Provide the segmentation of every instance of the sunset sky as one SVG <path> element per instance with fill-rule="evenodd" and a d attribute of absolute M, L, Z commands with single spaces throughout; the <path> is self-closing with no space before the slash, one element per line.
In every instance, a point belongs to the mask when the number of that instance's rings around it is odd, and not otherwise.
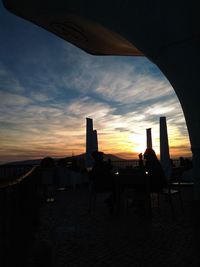
<path fill-rule="evenodd" d="M 19 160 L 39 158 L 46 156 L 61 157 L 85 152 L 85 117 L 93 118 L 94 128 L 98 130 L 99 148 L 106 153 L 112 153 L 124 158 L 134 159 L 138 153 L 144 152 L 146 144 L 146 128 L 152 128 L 153 147 L 159 155 L 159 116 L 167 117 L 170 151 L 171 157 L 191 156 L 189 139 L 184 117 L 179 101 L 172 87 L 157 67 L 145 57 L 111 57 L 91 56 L 56 36 L 28 22 L 9 13 L 0 2 L 0 146 L 0 163 Z"/>

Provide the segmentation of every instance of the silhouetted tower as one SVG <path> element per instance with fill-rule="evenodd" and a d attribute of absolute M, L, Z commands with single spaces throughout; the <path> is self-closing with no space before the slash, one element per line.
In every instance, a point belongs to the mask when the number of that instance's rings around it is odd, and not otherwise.
<path fill-rule="evenodd" d="M 147 148 L 151 148 L 152 150 L 152 141 L 151 128 L 147 128 L 149 129 L 146 129 L 147 143 Z"/>
<path fill-rule="evenodd" d="M 92 167 L 93 163 L 92 155 L 91 154 L 93 150 L 93 122 L 91 118 L 86 118 L 86 167 L 89 168 L 87 167 Z"/>
<path fill-rule="evenodd" d="M 93 166 L 93 160 L 92 155 L 91 155 L 93 151 L 98 151 L 98 142 L 97 131 L 95 130 L 93 130 L 93 120 L 90 118 L 86 118 L 86 167 L 89 168 Z"/>
<path fill-rule="evenodd" d="M 93 142 L 92 147 L 93 151 L 98 151 L 98 143 L 97 130 L 93 130 Z"/>
<path fill-rule="evenodd" d="M 169 179 L 171 175 L 172 169 L 172 165 L 171 165 L 169 149 L 168 138 L 167 128 L 166 117 L 160 117 L 160 161 L 162 166 L 165 173 L 166 178 Z"/>

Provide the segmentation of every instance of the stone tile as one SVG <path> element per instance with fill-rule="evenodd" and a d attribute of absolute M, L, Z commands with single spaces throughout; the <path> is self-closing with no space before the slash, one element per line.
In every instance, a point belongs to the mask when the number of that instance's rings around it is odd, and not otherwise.
<path fill-rule="evenodd" d="M 146 267 L 151 266 L 173 267 L 178 266 L 194 267 L 193 254 L 193 248 L 192 231 L 189 213 L 189 201 L 191 198 L 191 189 L 187 188 L 184 192 L 184 200 L 185 212 L 183 215 L 179 210 L 178 205 L 176 205 L 176 217 L 172 218 L 169 206 L 162 200 L 160 212 L 154 207 L 152 222 L 147 222 L 144 216 L 136 214 L 134 209 L 130 208 L 129 213 L 123 212 L 117 215 L 110 214 L 104 202 L 102 197 L 98 199 L 95 214 L 89 214 L 88 209 L 88 192 L 87 188 L 80 188 L 74 191 L 58 191 L 55 197 L 56 201 L 53 203 L 44 204 L 41 210 L 40 223 L 35 240 L 35 245 L 43 240 L 52 248 L 48 250 L 53 252 L 54 266 L 58 267 L 63 266 L 72 267 L 99 266 L 103 267 L 134 266 Z M 34 245 L 31 254 L 30 266 L 34 262 L 35 248 Z"/>

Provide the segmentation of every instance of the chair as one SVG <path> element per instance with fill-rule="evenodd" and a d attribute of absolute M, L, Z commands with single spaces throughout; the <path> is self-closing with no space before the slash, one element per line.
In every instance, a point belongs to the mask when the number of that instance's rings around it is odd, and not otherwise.
<path fill-rule="evenodd" d="M 165 200 L 169 202 L 171 208 L 171 212 L 173 217 L 175 216 L 175 211 L 173 202 L 173 198 L 178 197 L 180 204 L 180 206 L 183 213 L 184 211 L 182 196 L 181 191 L 182 170 L 183 172 L 182 168 L 176 168 L 173 168 L 172 174 L 170 178 L 167 182 L 167 184 L 163 189 L 162 191 L 157 193 L 158 208 L 160 209 L 160 196 L 162 196 L 162 194 L 165 198 Z"/>
<path fill-rule="evenodd" d="M 111 195 L 112 191 L 113 190 L 99 187 L 96 186 L 94 180 L 89 180 L 88 186 L 89 188 L 89 213 L 95 212 L 96 208 L 97 196 L 100 195 L 108 193 L 110 193 Z M 111 204 L 110 208 L 110 212 L 112 212 L 113 211 L 112 207 L 114 206 L 114 202 L 112 198 L 111 200 L 113 202 L 109 204 Z"/>
<path fill-rule="evenodd" d="M 129 173 L 119 172 L 117 195 L 118 195 L 118 209 L 119 209 L 121 202 L 120 196 L 123 191 L 124 195 L 124 196 L 126 211 L 128 213 L 130 205 L 129 204 L 131 200 L 131 204 L 135 204 L 133 203 L 137 201 L 142 201 L 144 202 L 145 214 L 147 218 L 151 218 L 152 216 L 151 207 L 150 194 L 150 190 L 148 178 L 146 174 L 140 169 L 134 169 Z"/>

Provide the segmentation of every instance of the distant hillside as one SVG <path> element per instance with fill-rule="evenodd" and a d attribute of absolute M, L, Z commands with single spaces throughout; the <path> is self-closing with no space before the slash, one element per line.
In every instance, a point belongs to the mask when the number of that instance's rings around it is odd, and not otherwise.
<path fill-rule="evenodd" d="M 39 165 L 42 159 L 34 159 L 32 160 L 28 160 L 20 161 L 10 162 L 2 165 Z M 124 159 L 123 159 L 111 154 L 104 154 L 104 160 L 106 160 L 110 158 L 113 161 L 124 161 Z M 65 157 L 65 159 L 69 160 L 67 161 L 71 161 L 74 158 L 81 159 L 85 159 L 86 155 L 85 153 L 83 154 L 78 155 L 71 157 Z M 59 160 L 59 158 L 54 158 L 55 161 Z"/>
<path fill-rule="evenodd" d="M 120 161 L 125 159 L 120 158 L 117 156 L 110 154 L 104 154 L 104 160 L 111 159 L 113 161 Z M 74 158 L 80 159 L 84 159 L 86 158 L 86 154 L 84 153 L 79 155 L 71 157 L 66 157 L 67 160 L 72 160 Z"/>
<path fill-rule="evenodd" d="M 112 161 L 122 161 L 126 159 L 123 159 L 117 156 L 110 154 L 104 154 L 104 159 L 106 160 L 110 158 Z"/>
<path fill-rule="evenodd" d="M 41 159 L 35 159 L 33 160 L 28 160 L 20 161 L 10 162 L 2 165 L 39 165 L 41 161 Z"/>

